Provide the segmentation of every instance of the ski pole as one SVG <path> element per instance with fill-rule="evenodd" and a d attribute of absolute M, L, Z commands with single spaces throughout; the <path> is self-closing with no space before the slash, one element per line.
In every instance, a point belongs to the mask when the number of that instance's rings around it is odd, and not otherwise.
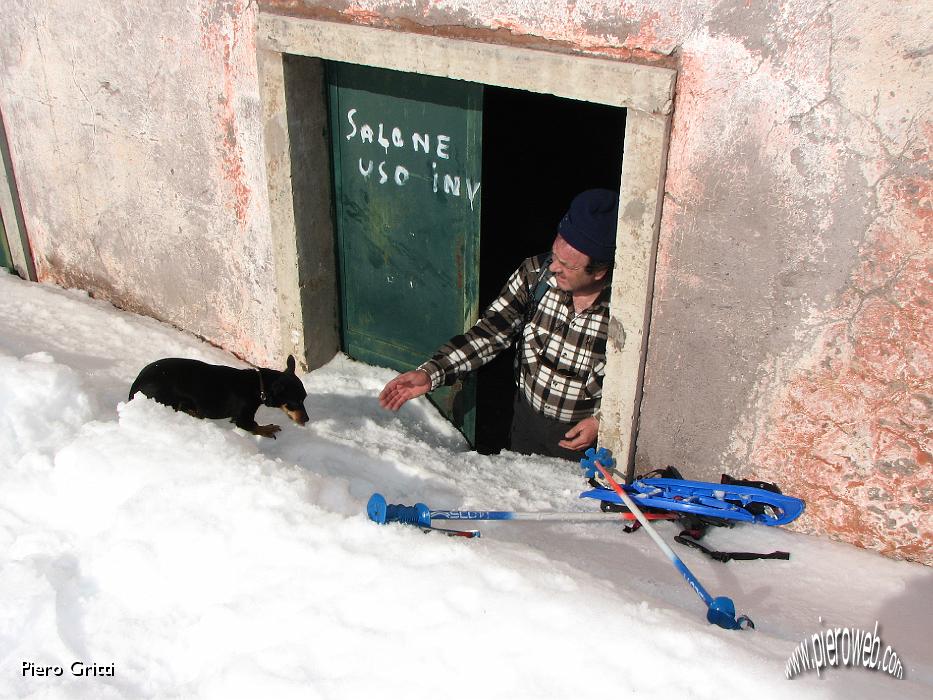
<path fill-rule="evenodd" d="M 540 521 L 601 521 L 617 519 L 634 520 L 633 514 L 624 512 L 603 511 L 597 512 L 530 512 L 496 511 L 433 510 L 432 510 L 430 514 L 431 519 L 450 520 L 517 520 Z M 645 515 L 649 520 L 667 519 L 677 519 L 677 515 L 665 513 L 653 513 Z"/>
<path fill-rule="evenodd" d="M 433 510 L 421 502 L 411 507 L 400 504 L 389 504 L 381 493 L 374 493 L 369 500 L 367 507 L 367 513 L 372 520 L 381 524 L 396 522 L 426 526 L 430 526 L 432 520 L 500 520 L 504 521 L 517 520 L 546 521 L 601 521 L 622 519 L 627 520 L 635 519 L 631 513 L 619 512 L 528 512 L 469 510 Z M 675 519 L 678 515 L 665 513 L 647 514 L 647 519 Z"/>
<path fill-rule="evenodd" d="M 708 622 L 726 629 L 742 629 L 746 627 L 755 628 L 751 619 L 744 615 L 736 617 L 734 602 L 726 596 L 712 597 L 682 561 L 653 528 L 635 503 L 610 474 L 603 462 L 612 467 L 615 462 L 608 450 L 601 448 L 597 451 L 591 448 L 586 451 L 586 457 L 580 461 L 583 468 L 596 468 L 639 521 L 657 545 L 663 551 L 708 608 L 707 617 Z"/>

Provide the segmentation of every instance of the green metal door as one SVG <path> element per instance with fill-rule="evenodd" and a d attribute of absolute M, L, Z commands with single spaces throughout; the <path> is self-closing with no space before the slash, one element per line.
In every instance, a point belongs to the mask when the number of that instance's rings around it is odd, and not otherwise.
<path fill-rule="evenodd" d="M 480 217 L 482 85 L 339 63 L 328 63 L 328 70 L 340 275 L 343 346 L 347 354 L 362 361 L 399 370 L 411 369 L 425 360 L 440 344 L 470 327 L 477 317 Z M 457 385 L 434 392 L 430 398 L 473 444 L 475 419 L 475 381 L 472 377 Z"/>

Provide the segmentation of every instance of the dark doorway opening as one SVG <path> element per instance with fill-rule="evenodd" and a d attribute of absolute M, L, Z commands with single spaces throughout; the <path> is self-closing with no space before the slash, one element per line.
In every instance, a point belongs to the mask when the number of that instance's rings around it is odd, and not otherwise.
<path fill-rule="evenodd" d="M 574 195 L 586 189 L 599 187 L 616 190 L 620 187 L 625 123 L 625 109 L 512 89 L 485 87 L 483 99 L 482 212 L 481 223 L 479 301 L 481 313 L 496 298 L 510 275 L 526 257 L 550 250 L 560 220 Z M 498 357 L 477 373 L 476 450 L 485 454 L 494 454 L 506 447 L 514 394 L 514 349 Z"/>

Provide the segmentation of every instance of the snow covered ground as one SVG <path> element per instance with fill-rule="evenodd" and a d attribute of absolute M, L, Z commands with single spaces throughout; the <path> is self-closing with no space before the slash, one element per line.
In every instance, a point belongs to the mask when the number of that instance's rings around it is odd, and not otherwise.
<path fill-rule="evenodd" d="M 583 485 L 578 468 L 566 462 L 507 454 L 489 457 L 468 452 L 460 436 L 421 399 L 394 415 L 380 409 L 375 396 L 393 373 L 339 357 L 304 378 L 310 422 L 303 428 L 287 422 L 286 415 L 263 407 L 257 419 L 284 427 L 277 440 L 254 437 L 223 421 L 199 421 L 139 397 L 127 403 L 127 391 L 139 368 L 161 356 L 184 356 L 244 367 L 234 357 L 158 322 L 116 310 L 81 293 L 28 283 L 0 273 L 0 698 L 340 698 L 419 696 L 511 698 L 719 697 L 933 697 L 933 570 L 829 541 L 762 527 L 719 528 L 706 538 L 715 549 L 790 550 L 792 560 L 715 563 L 677 544 L 679 554 L 712 595 L 727 595 L 758 624 L 757 631 L 730 632 L 706 624 L 702 604 L 644 532 L 626 535 L 617 523 L 480 523 L 481 540 L 425 535 L 409 526 L 373 524 L 363 510 L 374 490 L 396 503 L 508 510 L 594 510 L 577 496 Z M 872 630 L 877 620 L 883 649 L 889 644 L 904 664 L 904 681 L 865 668 L 832 668 L 785 679 L 785 664 L 798 643 L 834 626 Z M 114 676 L 74 676 L 72 663 L 114 671 Z M 672 523 L 657 525 L 668 542 L 678 532 Z M 39 676 L 36 669 L 57 666 L 62 676 Z"/>

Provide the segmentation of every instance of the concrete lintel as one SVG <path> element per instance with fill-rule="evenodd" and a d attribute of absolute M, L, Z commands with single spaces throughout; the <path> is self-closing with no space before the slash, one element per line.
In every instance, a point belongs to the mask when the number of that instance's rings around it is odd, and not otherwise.
<path fill-rule="evenodd" d="M 495 86 L 520 89 L 661 114 L 669 113 L 671 109 L 676 72 L 670 69 L 591 57 L 399 32 L 390 30 L 274 15 L 260 12 L 258 40 L 260 47 L 278 52 L 312 56 L 338 61 L 436 76 L 473 81 Z"/>
<path fill-rule="evenodd" d="M 670 117 L 629 110 L 627 114 L 616 256 L 612 287 L 611 310 L 606 376 L 613 378 L 604 386 L 600 440 L 602 445 L 612 449 L 620 468 L 625 464 L 630 479 L 633 467 L 652 302 L 657 243 L 663 198 L 663 188 L 670 123 Z"/>

